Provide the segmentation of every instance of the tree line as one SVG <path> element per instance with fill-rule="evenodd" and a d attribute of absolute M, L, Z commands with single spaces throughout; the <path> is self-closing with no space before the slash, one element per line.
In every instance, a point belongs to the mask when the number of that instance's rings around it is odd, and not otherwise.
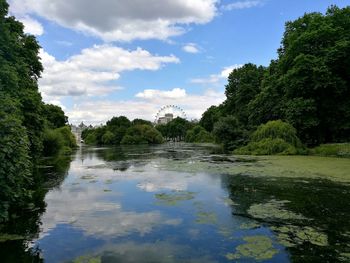
<path fill-rule="evenodd" d="M 38 89 L 38 80 L 41 75 L 43 68 L 38 54 L 40 47 L 35 37 L 23 32 L 23 25 L 13 17 L 8 15 L 8 3 L 4 0 L 0 0 L 0 190 L 0 222 L 5 221 L 20 207 L 24 207 L 32 202 L 35 194 L 33 190 L 35 182 L 33 170 L 41 157 L 47 154 L 54 154 L 62 150 L 69 152 L 75 145 L 75 140 L 66 124 L 68 119 L 60 107 L 44 103 Z M 53 138 L 59 144 L 49 145 L 52 141 L 49 137 Z"/>
<path fill-rule="evenodd" d="M 298 19 L 286 23 L 285 30 L 278 53 L 278 58 L 271 61 L 270 65 L 266 67 L 249 63 L 231 72 L 225 89 L 226 99 L 221 105 L 211 107 L 204 112 L 199 124 L 208 131 L 221 136 L 216 136 L 226 147 L 232 150 L 246 145 L 251 142 L 256 144 L 245 148 L 245 151 L 258 147 L 255 135 L 259 130 L 264 129 L 266 138 L 274 139 L 278 138 L 286 142 L 284 135 L 286 124 L 289 128 L 289 131 L 297 136 L 302 144 L 309 146 L 314 146 L 325 143 L 348 142 L 350 138 L 350 7 L 340 8 L 332 5 L 325 14 L 317 13 L 306 14 Z M 276 141 L 264 141 L 264 145 L 276 144 Z M 290 141 L 290 145 L 298 146 Z M 279 136 L 275 135 L 280 132 Z"/>

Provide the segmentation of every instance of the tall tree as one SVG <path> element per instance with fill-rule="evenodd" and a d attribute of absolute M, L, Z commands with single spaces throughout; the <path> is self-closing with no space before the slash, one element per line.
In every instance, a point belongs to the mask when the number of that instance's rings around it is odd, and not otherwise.
<path fill-rule="evenodd" d="M 236 117 L 241 124 L 247 125 L 248 123 L 249 112 L 248 107 L 249 102 L 260 92 L 260 88 L 266 68 L 249 63 L 240 68 L 236 69 L 231 72 L 228 78 L 228 82 L 225 93 L 227 98 L 225 102 L 226 112 L 227 110 L 228 115 L 232 115 Z"/>
<path fill-rule="evenodd" d="M 38 44 L 34 36 L 28 35 L 23 32 L 23 26 L 20 22 L 16 21 L 14 17 L 8 16 L 8 5 L 5 0 L 0 0 L 0 91 L 7 94 L 20 103 L 18 105 L 23 117 L 21 121 L 26 129 L 30 144 L 30 148 L 32 156 L 38 156 L 42 149 L 42 138 L 44 126 L 44 120 L 42 116 L 42 101 L 40 93 L 38 91 L 38 86 L 37 81 L 40 76 L 43 69 L 38 55 L 40 46 Z"/>

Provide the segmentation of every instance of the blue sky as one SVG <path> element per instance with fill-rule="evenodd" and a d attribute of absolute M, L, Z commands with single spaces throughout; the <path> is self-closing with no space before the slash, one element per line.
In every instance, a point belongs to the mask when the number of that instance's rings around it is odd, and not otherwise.
<path fill-rule="evenodd" d="M 286 21 L 294 20 L 307 12 L 325 12 L 328 6 L 335 5 L 342 7 L 349 5 L 350 0 L 236 0 L 98 0 L 62 0 L 58 1 L 42 0 L 10 0 L 10 12 L 25 24 L 26 32 L 36 35 L 42 48 L 40 53 L 45 70 L 39 82 L 39 88 L 45 101 L 62 106 L 72 123 L 84 122 L 94 124 L 102 123 L 114 116 L 124 115 L 130 118 L 141 118 L 152 120 L 158 109 L 167 104 L 175 104 L 183 108 L 190 119 L 199 118 L 205 109 L 212 105 L 217 105 L 225 99 L 224 92 L 227 75 L 234 68 L 249 62 L 267 66 L 270 60 L 276 58 L 276 51 L 280 44 Z"/>

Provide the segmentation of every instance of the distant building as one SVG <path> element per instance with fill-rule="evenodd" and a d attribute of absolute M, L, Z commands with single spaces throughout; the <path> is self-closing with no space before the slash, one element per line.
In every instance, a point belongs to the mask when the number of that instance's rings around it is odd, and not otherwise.
<path fill-rule="evenodd" d="M 174 116 L 172 113 L 166 113 L 165 116 L 161 117 L 159 117 L 157 125 L 158 124 L 166 124 L 173 120 Z"/>

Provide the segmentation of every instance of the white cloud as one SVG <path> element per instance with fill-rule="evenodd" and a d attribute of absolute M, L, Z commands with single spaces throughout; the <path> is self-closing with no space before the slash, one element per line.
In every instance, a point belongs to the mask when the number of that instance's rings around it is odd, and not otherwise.
<path fill-rule="evenodd" d="M 247 1 L 240 1 L 231 3 L 223 6 L 222 9 L 228 11 L 239 9 L 245 9 L 254 7 L 258 6 L 262 4 L 262 1 L 260 0 L 255 0 L 251 1 L 249 0 Z"/>
<path fill-rule="evenodd" d="M 185 98 L 186 96 L 186 90 L 178 88 L 176 88 L 170 91 L 166 91 L 151 89 L 147 89 L 142 92 L 136 94 L 136 97 L 140 98 L 149 99 L 154 99 L 158 98 L 165 99 L 174 99 Z"/>
<path fill-rule="evenodd" d="M 199 53 L 200 51 L 196 44 L 194 43 L 190 43 L 186 44 L 184 47 L 183 45 L 183 49 L 185 52 L 192 53 Z"/>
<path fill-rule="evenodd" d="M 43 34 L 44 32 L 43 26 L 36 20 L 28 16 L 20 16 L 16 18 L 23 23 L 24 27 L 24 32 L 30 34 L 37 36 L 39 36 Z"/>
<path fill-rule="evenodd" d="M 71 57 L 64 61 L 59 61 L 42 49 L 40 54 L 44 68 L 45 68 L 42 77 L 39 81 L 39 87 L 45 100 L 51 100 L 55 97 L 66 96 L 79 96 L 83 95 L 90 96 L 103 96 L 122 88 L 112 83 L 119 78 L 121 72 L 135 70 L 158 70 L 166 63 L 179 63 L 179 59 L 172 55 L 168 56 L 156 56 L 143 49 L 139 48 L 131 51 L 110 45 L 96 45 L 93 47 L 82 50 L 80 54 Z"/>
<path fill-rule="evenodd" d="M 200 84 L 206 84 L 204 85 L 212 84 L 216 84 L 223 80 L 227 79 L 230 73 L 235 69 L 242 67 L 242 64 L 237 64 L 223 68 L 221 72 L 217 74 L 212 74 L 208 77 L 204 78 L 197 78 L 191 79 L 191 83 Z"/>
<path fill-rule="evenodd" d="M 164 39 L 184 33 L 188 24 L 202 24 L 210 22 L 216 16 L 218 0 L 150 0 L 146 1 L 138 0 L 119 1 L 103 0 L 98 1 L 92 0 L 62 0 L 58 1 L 44 0 L 10 0 L 10 4 L 17 13 L 38 15 L 66 27 L 100 37 L 106 41 L 130 41 L 136 39 Z"/>
<path fill-rule="evenodd" d="M 188 94 L 184 89 L 174 89 L 169 91 L 157 90 L 146 91 L 136 94 L 136 99 L 122 101 L 102 100 L 88 100 L 80 102 L 71 109 L 68 109 L 66 112 L 69 117 L 71 123 L 78 123 L 82 122 L 95 125 L 96 124 L 104 123 L 114 116 L 126 116 L 130 119 L 141 118 L 153 121 L 158 110 L 165 105 L 176 105 L 184 109 L 188 118 L 191 119 L 199 119 L 204 111 L 209 107 L 213 105 L 217 105 L 224 101 L 225 97 L 224 92 L 220 92 L 212 90 L 208 90 L 201 94 Z"/>

